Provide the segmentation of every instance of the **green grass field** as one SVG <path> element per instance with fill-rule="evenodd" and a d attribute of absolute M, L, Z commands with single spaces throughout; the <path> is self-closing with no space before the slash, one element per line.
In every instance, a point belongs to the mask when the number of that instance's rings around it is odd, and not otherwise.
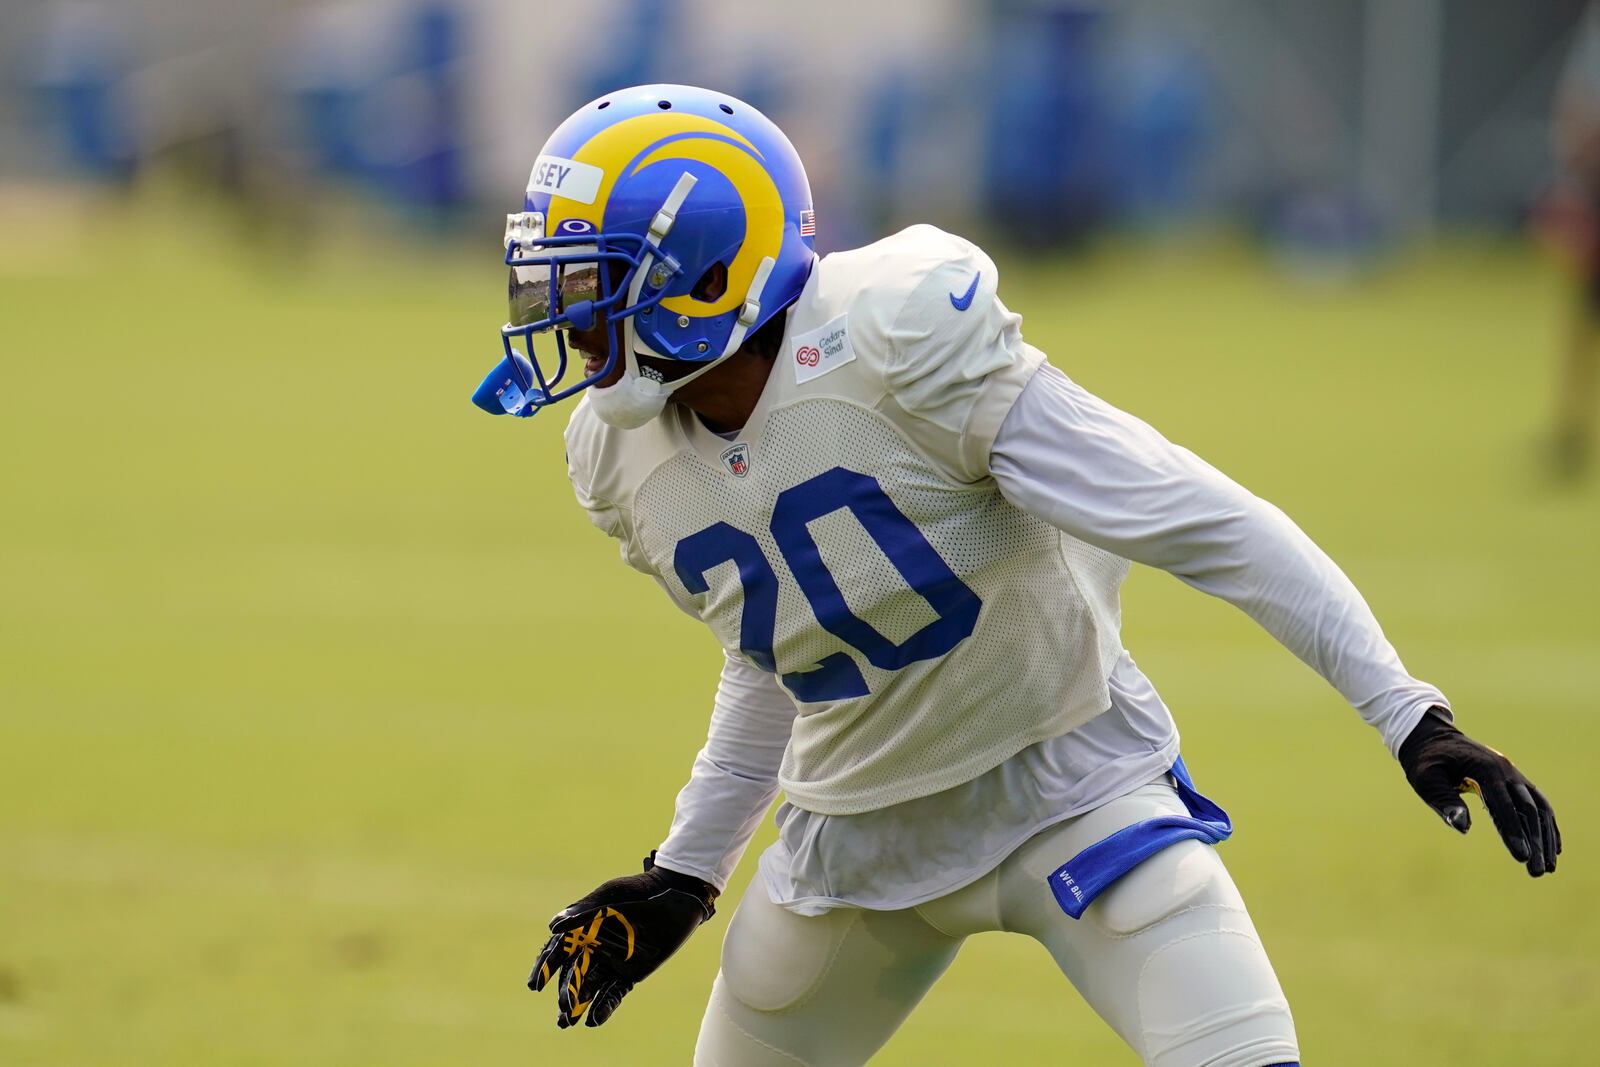
<path fill-rule="evenodd" d="M 0 273 L 0 1064 L 43 1065 L 687 1064 L 727 918 L 754 865 L 747 859 L 717 919 L 600 1030 L 556 1031 L 553 1001 L 521 987 L 548 915 L 604 878 L 628 870 L 660 839 L 704 728 L 720 652 L 588 524 L 566 489 L 556 412 L 529 422 L 481 417 L 466 396 L 496 356 L 503 281 L 490 231 L 479 260 L 402 243 L 287 262 L 161 216 L 108 236 L 48 217 L 10 228 Z M 1125 590 L 1126 642 L 1178 715 L 1189 763 L 1241 828 L 1223 848 L 1291 998 L 1310 1065 L 1568 1065 L 1589 1057 L 1600 982 L 1600 869 L 1589 771 L 1596 742 L 1600 499 L 1546 484 L 1535 461 L 1563 309 L 1561 279 L 1524 250 L 1461 246 L 1404 259 L 1356 286 L 1315 292 L 1285 284 L 1247 252 L 1108 250 L 1076 265 L 1010 262 L 1003 288 L 1032 340 L 1087 386 L 1145 417 L 1299 519 L 1362 587 L 1412 670 L 1446 688 L 1467 728 L 1520 760 L 1558 808 L 1567 847 L 1556 876 L 1533 883 L 1506 855 L 1480 810 L 1469 838 L 1455 837 L 1413 797 L 1377 739 L 1326 685 L 1239 614 L 1161 574 L 1137 569 Z M 976 940 L 876 1062 L 889 1066 L 1133 1062 L 1031 942 L 992 934 Z"/>

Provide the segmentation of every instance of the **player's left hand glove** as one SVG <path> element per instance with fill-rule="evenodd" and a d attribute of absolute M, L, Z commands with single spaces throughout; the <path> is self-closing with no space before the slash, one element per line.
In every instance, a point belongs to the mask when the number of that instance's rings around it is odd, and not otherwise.
<path fill-rule="evenodd" d="M 1502 754 L 1467 737 L 1441 715 L 1431 708 L 1401 745 L 1399 760 L 1412 787 L 1450 826 L 1464 834 L 1472 822 L 1460 795 L 1465 791 L 1478 792 L 1510 854 L 1535 877 L 1554 871 L 1562 847 L 1560 834 L 1552 808 L 1540 791 Z"/>
<path fill-rule="evenodd" d="M 696 878 L 654 866 L 654 851 L 645 861 L 645 873 L 611 879 L 557 914 L 550 922 L 551 936 L 535 962 L 527 986 L 537 992 L 554 979 L 558 988 L 558 1028 L 574 1026 L 587 1010 L 586 1026 L 599 1026 L 609 1018 L 634 984 L 644 979 L 682 945 L 697 927 L 715 913 L 716 888 Z"/>

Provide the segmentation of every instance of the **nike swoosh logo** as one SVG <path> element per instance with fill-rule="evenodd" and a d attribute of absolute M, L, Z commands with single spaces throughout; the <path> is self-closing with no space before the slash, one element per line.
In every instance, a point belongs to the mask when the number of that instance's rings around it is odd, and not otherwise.
<path fill-rule="evenodd" d="M 953 293 L 948 294 L 952 305 L 959 311 L 965 311 L 971 306 L 981 277 L 981 270 L 974 277 L 966 292 L 959 298 Z"/>

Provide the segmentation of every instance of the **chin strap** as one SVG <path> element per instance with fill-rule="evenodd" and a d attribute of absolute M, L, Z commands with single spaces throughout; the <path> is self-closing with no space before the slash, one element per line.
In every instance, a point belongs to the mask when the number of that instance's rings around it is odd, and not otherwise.
<path fill-rule="evenodd" d="M 601 420 L 625 429 L 638 428 L 662 412 L 672 393 L 715 368 L 736 352 L 761 316 L 761 294 L 775 265 L 773 257 L 764 257 L 755 273 L 734 327 L 722 353 L 689 373 L 669 383 L 641 375 L 634 349 L 637 339 L 632 316 L 624 320 L 624 342 L 627 346 L 625 372 L 622 379 L 613 385 L 593 392 L 592 401 Z"/>
<path fill-rule="evenodd" d="M 759 317 L 761 306 L 759 296 L 775 264 L 775 259 L 766 256 L 759 264 L 738 319 L 722 352 L 718 357 L 703 364 L 695 370 L 670 382 L 657 384 L 660 391 L 669 394 L 684 385 L 709 372 L 736 352 L 746 337 L 751 326 Z"/>
<path fill-rule="evenodd" d="M 692 173 L 684 171 L 652 220 L 648 232 L 650 242 L 646 244 L 645 255 L 635 270 L 629 289 L 626 306 L 632 307 L 637 304 L 655 259 L 654 248 L 659 247 L 674 226 L 679 211 L 698 180 Z M 633 318 L 630 314 L 624 321 L 623 337 L 624 359 L 627 377 L 637 380 L 646 380 L 640 374 L 635 352 L 638 342 Z"/>
<path fill-rule="evenodd" d="M 658 246 L 673 227 L 679 210 L 698 180 L 692 173 L 685 170 L 654 217 L 648 231 Z"/>
<path fill-rule="evenodd" d="M 760 298 L 770 275 L 775 266 L 775 260 L 771 257 L 764 257 L 756 270 L 739 316 L 726 344 L 721 358 L 725 358 L 737 350 L 743 342 L 748 332 L 759 317 L 761 306 Z"/>
<path fill-rule="evenodd" d="M 628 306 L 636 305 L 655 259 L 654 249 L 659 247 L 673 228 L 679 210 L 699 179 L 685 170 L 653 218 L 648 231 L 649 241 L 646 245 L 644 256 L 635 271 L 628 293 Z"/>

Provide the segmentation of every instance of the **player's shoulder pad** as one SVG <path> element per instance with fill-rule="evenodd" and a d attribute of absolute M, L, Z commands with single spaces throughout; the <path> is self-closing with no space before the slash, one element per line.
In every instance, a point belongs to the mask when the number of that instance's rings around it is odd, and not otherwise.
<path fill-rule="evenodd" d="M 634 491 L 643 478 L 675 448 L 667 439 L 662 418 L 657 418 L 637 430 L 623 430 L 605 423 L 596 413 L 585 394 L 575 405 L 564 434 L 569 477 L 581 504 L 591 510 L 620 506 L 631 507 Z"/>
<path fill-rule="evenodd" d="M 1017 365 L 1031 359 L 1022 342 L 1021 319 L 998 300 L 999 272 L 993 260 L 973 242 L 928 225 L 917 225 L 856 251 L 828 258 L 841 260 L 836 270 L 822 273 L 823 284 L 850 287 L 854 295 L 848 299 L 849 334 L 856 351 L 872 353 L 880 367 L 885 390 L 908 413 L 958 432 L 965 428 L 987 378 L 999 371 L 1021 372 Z"/>
<path fill-rule="evenodd" d="M 828 255 L 821 263 L 816 297 L 818 304 L 834 313 L 849 313 L 852 338 L 867 344 L 897 337 L 905 312 L 931 312 L 949 328 L 961 329 L 968 320 L 959 317 L 994 301 L 999 274 L 992 260 L 974 243 L 930 225 L 918 224 L 860 248 Z M 914 335 L 903 338 L 914 343 Z"/>
<path fill-rule="evenodd" d="M 998 300 L 999 271 L 993 260 L 973 242 L 930 225 L 915 225 L 863 248 L 828 257 L 821 279 L 821 301 L 848 310 L 851 341 L 858 348 L 879 354 L 888 384 L 893 392 L 942 367 L 968 377 L 980 377 L 1007 362 L 1007 353 L 1021 345 L 1020 317 L 1009 312 Z"/>

